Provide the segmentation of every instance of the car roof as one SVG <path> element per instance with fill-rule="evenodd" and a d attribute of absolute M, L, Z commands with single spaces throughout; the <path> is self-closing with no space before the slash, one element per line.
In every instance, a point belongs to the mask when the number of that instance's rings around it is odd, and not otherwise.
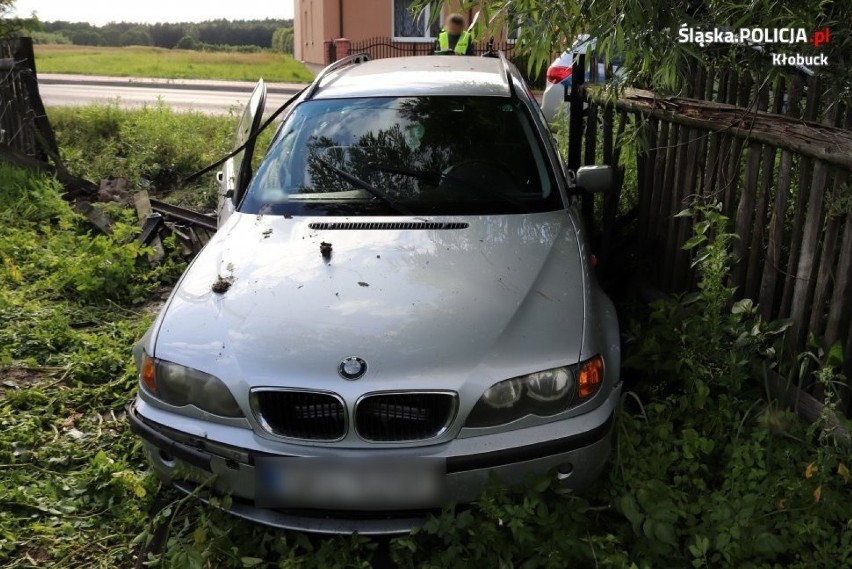
<path fill-rule="evenodd" d="M 318 99 L 351 98 L 357 97 L 414 96 L 432 95 L 443 96 L 484 96 L 507 97 L 512 96 L 507 76 L 500 58 L 461 56 L 416 56 L 372 60 L 361 63 L 349 65 L 331 73 L 322 80 L 313 98 Z"/>

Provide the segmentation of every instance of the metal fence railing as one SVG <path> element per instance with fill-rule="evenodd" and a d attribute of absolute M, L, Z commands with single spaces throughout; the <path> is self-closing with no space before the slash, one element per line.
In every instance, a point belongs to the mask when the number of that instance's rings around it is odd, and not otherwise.
<path fill-rule="evenodd" d="M 351 42 L 351 53 L 368 53 L 372 59 L 379 59 L 397 57 L 432 55 L 436 48 L 435 40 L 408 42 L 398 41 L 388 37 L 374 37 L 363 40 Z M 529 84 L 535 88 L 544 88 L 544 73 L 528 73 L 525 57 L 521 56 L 516 49 L 514 42 L 503 41 L 494 43 L 490 46 L 496 51 L 501 51 L 516 64 Z M 480 41 L 474 43 L 474 54 L 480 56 L 488 52 L 490 45 L 490 41 Z"/>

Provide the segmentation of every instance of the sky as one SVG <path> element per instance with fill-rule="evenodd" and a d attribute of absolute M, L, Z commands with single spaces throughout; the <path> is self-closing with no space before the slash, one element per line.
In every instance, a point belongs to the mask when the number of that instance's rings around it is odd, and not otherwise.
<path fill-rule="evenodd" d="M 16 0 L 13 13 L 19 16 L 26 16 L 35 11 L 40 19 L 45 21 L 62 20 L 79 22 L 84 21 L 99 25 L 114 21 L 143 22 L 147 23 L 166 22 L 195 22 L 220 18 L 233 19 L 253 19 L 276 18 L 288 19 L 293 17 L 293 0 L 89 0 Z"/>

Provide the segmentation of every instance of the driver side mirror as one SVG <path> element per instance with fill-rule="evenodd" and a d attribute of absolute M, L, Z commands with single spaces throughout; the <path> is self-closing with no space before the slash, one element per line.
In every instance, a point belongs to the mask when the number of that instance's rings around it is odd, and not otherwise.
<path fill-rule="evenodd" d="M 595 165 L 593 166 L 583 166 L 578 169 L 575 176 L 575 186 L 585 192 L 590 193 L 602 193 L 609 192 L 613 187 L 614 176 L 612 167 L 604 165 Z"/>

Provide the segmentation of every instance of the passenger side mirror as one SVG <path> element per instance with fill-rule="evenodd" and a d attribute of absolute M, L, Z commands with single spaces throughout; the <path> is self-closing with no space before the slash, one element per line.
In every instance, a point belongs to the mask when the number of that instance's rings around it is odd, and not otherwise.
<path fill-rule="evenodd" d="M 575 176 L 575 184 L 578 188 L 588 193 L 603 193 L 612 190 L 614 177 L 612 167 L 604 165 L 595 165 L 593 166 L 583 166 L 578 169 Z"/>

